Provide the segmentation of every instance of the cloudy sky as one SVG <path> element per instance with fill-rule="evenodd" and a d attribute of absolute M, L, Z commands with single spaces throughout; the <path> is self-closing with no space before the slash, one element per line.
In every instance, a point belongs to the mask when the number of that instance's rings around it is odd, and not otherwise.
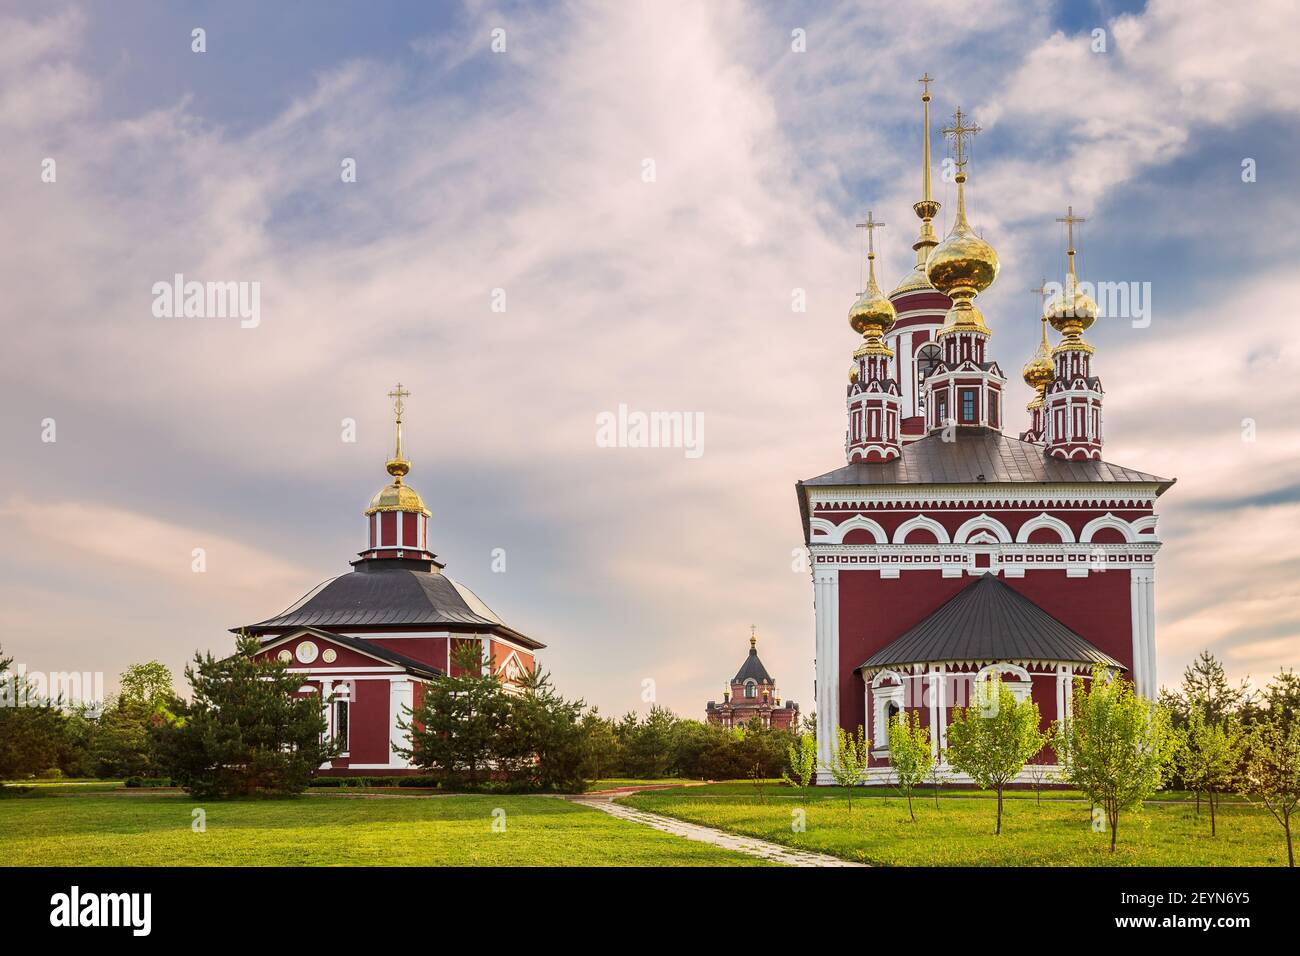
<path fill-rule="evenodd" d="M 638 707 L 648 677 L 661 703 L 696 716 L 742 659 L 751 623 L 785 696 L 810 704 L 813 648 L 812 583 L 791 565 L 801 535 L 793 483 L 842 464 L 844 375 L 855 340 L 843 317 L 860 285 L 859 218 L 869 209 L 890 225 L 880 235 L 882 284 L 891 289 L 911 262 L 920 174 L 918 75 L 934 75 L 936 121 L 959 104 L 982 125 L 970 170 L 971 219 L 1002 255 L 1002 275 L 981 301 L 1003 367 L 1019 369 L 1039 334 L 1033 285 L 1064 270 L 1059 216 L 1068 203 L 1088 219 L 1078 236 L 1085 279 L 1151 284 L 1151 323 L 1103 318 L 1090 334 L 1107 392 L 1107 460 L 1179 479 L 1162 501 L 1157 634 L 1163 683 L 1207 646 L 1239 677 L 1300 663 L 1300 381 L 1290 284 L 1297 277 L 1300 20 L 1288 0 L 1264 0 L 1250 16 L 1216 0 L 1063 5 L 1043 2 L 893 3 L 611 3 L 433 5 L 367 3 L 0 3 L 0 268 L 3 398 L 0 404 L 0 644 L 32 670 L 108 672 L 154 657 L 179 670 L 196 649 L 229 649 L 228 628 L 270 616 L 346 565 L 363 544 L 363 507 L 386 479 L 392 382 L 408 386 L 410 480 L 429 502 L 434 550 L 507 621 L 551 645 L 543 659 L 562 689 L 616 713 Z M 179 272 L 191 279 L 261 283 L 260 320 L 156 318 L 151 287 Z M 701 412 L 705 450 L 598 448 L 595 417 L 618 408 Z M 937 184 L 945 231 L 953 208 L 951 185 Z M 193 549 L 206 549 L 207 571 L 192 571 Z M 206 53 L 192 52 L 193 29 L 206 31 Z M 358 422 L 357 441 L 341 440 L 345 418 Z"/>

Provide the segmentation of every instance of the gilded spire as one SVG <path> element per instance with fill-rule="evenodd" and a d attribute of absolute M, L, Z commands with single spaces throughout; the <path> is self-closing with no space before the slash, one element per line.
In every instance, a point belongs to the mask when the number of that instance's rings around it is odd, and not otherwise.
<path fill-rule="evenodd" d="M 402 428 L 404 405 L 403 399 L 411 395 L 399 382 L 394 390 L 387 394 L 394 402 L 396 435 L 395 454 L 386 464 L 386 469 L 393 479 L 391 483 L 380 490 L 372 499 L 369 507 L 365 513 L 369 515 L 379 512 L 416 512 L 428 517 L 430 513 L 419 494 L 402 480 L 410 472 L 411 462 L 404 457 L 402 447 Z"/>
<path fill-rule="evenodd" d="M 386 467 L 389 474 L 393 476 L 396 484 L 401 485 L 403 477 L 410 471 L 410 462 L 402 456 L 402 414 L 404 407 L 403 398 L 409 397 L 411 393 L 403 388 L 400 382 L 396 386 L 395 390 L 388 393 L 388 397 L 393 398 L 394 402 L 396 431 L 396 443 L 394 457 L 388 461 Z"/>
<path fill-rule="evenodd" d="M 1075 349 L 1091 352 L 1093 347 L 1083 340 L 1082 335 L 1094 322 L 1098 314 L 1098 308 L 1094 300 L 1080 290 L 1075 265 L 1076 252 L 1073 236 L 1073 225 L 1087 221 L 1084 217 L 1074 216 L 1072 206 L 1067 206 L 1067 215 L 1055 219 L 1067 225 L 1067 272 L 1065 284 L 1061 294 L 1046 310 L 1044 315 L 1054 328 L 1064 336 L 1063 341 L 1056 346 L 1057 350 Z"/>
<path fill-rule="evenodd" d="M 993 248 L 973 231 L 967 218 L 964 191 L 966 179 L 967 141 L 981 131 L 977 124 L 966 125 L 967 118 L 959 106 L 954 115 L 954 124 L 941 130 L 953 143 L 954 160 L 958 171 L 956 175 L 958 209 L 953 226 L 946 239 L 932 250 L 927 260 L 927 272 L 930 281 L 937 290 L 949 296 L 954 301 L 939 335 L 962 331 L 990 334 L 980 312 L 972 303 L 973 298 L 993 283 L 999 268 L 999 260 Z"/>
<path fill-rule="evenodd" d="M 756 649 L 756 625 L 751 625 L 751 629 L 750 644 L 751 649 Z"/>
<path fill-rule="evenodd" d="M 870 210 L 866 221 L 857 226 L 868 230 L 868 281 L 866 289 L 861 293 L 849 311 L 849 322 L 854 331 L 864 336 L 866 341 L 854 356 L 868 353 L 890 355 L 894 354 L 882 343 L 882 337 L 894 324 L 896 313 L 892 304 L 881 292 L 874 269 L 874 230 L 883 227 L 885 223 L 875 220 Z"/>
<path fill-rule="evenodd" d="M 926 264 L 929 253 L 938 243 L 932 224 L 940 208 L 940 204 L 932 199 L 930 127 L 929 104 L 932 98 L 928 85 L 934 80 L 927 72 L 917 81 L 923 85 L 922 101 L 923 107 L 923 148 L 922 199 L 912 206 L 922 223 L 919 236 L 912 246 L 916 253 L 916 264 L 890 296 L 895 296 L 910 292 L 932 290 L 933 288 L 926 271 Z"/>

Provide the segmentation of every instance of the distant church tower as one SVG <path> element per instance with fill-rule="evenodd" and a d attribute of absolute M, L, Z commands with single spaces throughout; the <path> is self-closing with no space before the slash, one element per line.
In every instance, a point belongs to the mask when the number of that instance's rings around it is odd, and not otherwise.
<path fill-rule="evenodd" d="M 721 703 L 709 701 L 706 708 L 706 721 L 731 729 L 752 725 L 756 722 L 761 726 L 782 729 L 798 729 L 799 705 L 790 701 L 782 702 L 775 682 L 757 655 L 755 629 L 751 628 L 750 647 L 748 655 L 735 675 L 726 685 Z"/>

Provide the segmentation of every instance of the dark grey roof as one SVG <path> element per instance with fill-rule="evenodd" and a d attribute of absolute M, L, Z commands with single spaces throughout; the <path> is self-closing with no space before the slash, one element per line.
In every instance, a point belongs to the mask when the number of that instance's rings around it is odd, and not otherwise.
<path fill-rule="evenodd" d="M 454 630 L 470 630 L 500 633 L 532 649 L 546 646 L 509 627 L 467 588 L 437 570 L 419 570 L 393 562 L 369 561 L 358 563 L 354 570 L 326 581 L 281 614 L 249 626 L 247 630 L 257 633 L 300 627 L 316 627 L 332 630 L 343 627 L 439 626 Z"/>
<path fill-rule="evenodd" d="M 902 446 L 901 457 L 889 463 L 854 463 L 799 483 L 806 487 L 911 484 L 1016 483 L 1057 483 L 1124 482 L 1158 484 L 1160 494 L 1172 484 L 1172 480 L 1098 460 L 1062 460 L 1045 455 L 1043 446 L 990 430 L 978 429 L 958 429 L 955 441 L 945 441 L 936 433 Z"/>
<path fill-rule="evenodd" d="M 445 671 L 437 667 L 417 660 L 396 652 L 367 640 L 314 628 L 309 627 L 294 629 L 287 633 L 292 634 L 307 632 L 321 639 L 345 646 L 401 667 L 418 676 L 427 677 L 441 676 Z M 263 639 L 263 646 L 270 646 L 288 635 L 280 634 Z"/>
<path fill-rule="evenodd" d="M 757 654 L 756 648 L 751 647 L 747 657 L 733 679 L 733 683 L 742 683 L 751 679 L 758 683 L 775 683 L 762 663 Z"/>
<path fill-rule="evenodd" d="M 992 574 L 984 574 L 947 601 L 931 615 L 867 659 L 859 669 L 871 669 L 916 663 L 1046 661 L 1123 666 Z"/>

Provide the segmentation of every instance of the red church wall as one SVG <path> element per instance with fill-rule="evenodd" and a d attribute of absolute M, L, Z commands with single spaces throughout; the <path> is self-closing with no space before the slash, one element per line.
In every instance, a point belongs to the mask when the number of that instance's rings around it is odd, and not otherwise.
<path fill-rule="evenodd" d="M 883 579 L 874 571 L 841 570 L 839 575 L 840 609 L 840 703 L 841 725 L 852 730 L 865 721 L 862 680 L 852 672 L 873 653 L 925 618 L 941 604 L 972 581 L 971 577 L 943 578 L 939 570 L 906 571 L 895 579 Z"/>
<path fill-rule="evenodd" d="M 389 752 L 390 702 L 390 683 L 387 679 L 379 680 L 356 680 L 353 685 L 354 699 L 349 709 L 350 733 L 350 757 L 347 763 L 372 764 L 387 764 L 392 759 Z"/>
<path fill-rule="evenodd" d="M 447 664 L 447 637 L 391 637 L 377 634 L 366 639 L 387 649 L 440 669 L 445 671 Z"/>
<path fill-rule="evenodd" d="M 1131 575 L 1125 568 L 1091 573 L 1085 578 L 1067 579 L 1065 570 L 1028 570 L 1024 578 L 1006 580 L 1007 584 L 1036 603 L 1088 641 L 1126 666 L 1132 667 Z"/>
<path fill-rule="evenodd" d="M 853 671 L 870 656 L 914 626 L 974 580 L 970 575 L 945 579 L 939 570 L 904 571 L 897 579 L 882 579 L 876 571 L 841 570 L 839 576 L 840 608 L 840 723 L 847 731 L 865 723 L 864 683 Z M 1132 666 L 1132 631 L 1129 571 L 1117 570 L 1090 573 L 1086 578 L 1067 578 L 1065 570 L 1029 570 L 1023 578 L 1001 578 L 1008 585 L 1031 600 L 1100 649 L 1128 667 Z M 1056 717 L 1054 676 L 1034 679 L 1034 692 L 1044 718 L 1044 727 Z M 928 699 L 920 711 L 922 724 L 929 726 Z M 919 693 L 910 697 L 909 702 L 922 700 Z"/>

